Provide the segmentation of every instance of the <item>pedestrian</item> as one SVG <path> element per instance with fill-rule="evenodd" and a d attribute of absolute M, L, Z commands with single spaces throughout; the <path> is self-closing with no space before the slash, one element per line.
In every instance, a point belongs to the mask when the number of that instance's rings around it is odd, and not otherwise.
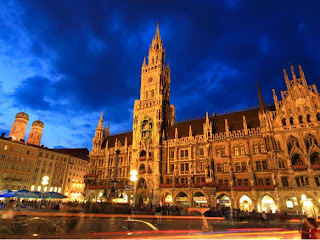
<path fill-rule="evenodd" d="M 233 210 L 231 208 L 229 213 L 230 215 L 230 222 L 233 223 L 233 216 L 234 218 L 233 214 Z"/>
<path fill-rule="evenodd" d="M 15 208 L 15 200 L 10 200 L 6 206 L 2 209 L 1 214 L 2 221 L 1 222 L 1 226 L 0 230 L 3 231 L 3 230 L 7 232 L 12 234 L 13 232 L 12 233 L 14 222 L 14 218 L 15 212 L 14 214 Z"/>
<path fill-rule="evenodd" d="M 78 228 L 77 227 L 81 219 L 79 215 L 80 212 L 76 205 L 74 203 L 73 205 L 70 203 L 72 205 L 68 211 L 70 214 L 67 219 L 67 231 L 68 233 L 72 233 L 77 232 Z"/>
<path fill-rule="evenodd" d="M 234 209 L 233 214 L 234 219 L 237 220 L 238 216 L 238 212 L 237 209 Z"/>
<path fill-rule="evenodd" d="M 161 223 L 161 221 L 162 209 L 160 205 L 159 204 L 156 208 L 156 213 L 155 213 L 157 220 L 157 224 L 160 225 Z"/>
<path fill-rule="evenodd" d="M 310 236 L 309 234 L 310 239 L 320 239 L 320 232 L 319 225 L 315 219 L 313 218 L 307 218 L 306 220 L 306 224 L 310 229 Z"/>
<path fill-rule="evenodd" d="M 301 239 L 310 239 L 310 227 L 308 225 L 306 220 L 304 220 L 302 224 L 301 231 Z"/>
<path fill-rule="evenodd" d="M 263 211 L 262 216 L 262 220 L 264 224 L 268 225 L 268 217 L 266 213 L 264 212 L 266 211 Z"/>

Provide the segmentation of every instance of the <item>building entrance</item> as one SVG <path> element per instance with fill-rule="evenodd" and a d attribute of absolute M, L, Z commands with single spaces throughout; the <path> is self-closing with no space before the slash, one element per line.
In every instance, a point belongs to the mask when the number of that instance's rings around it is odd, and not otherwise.
<path fill-rule="evenodd" d="M 262 198 L 261 202 L 262 210 L 262 211 L 268 213 L 275 213 L 276 211 L 276 206 L 274 200 L 270 196 L 266 195 Z"/>
<path fill-rule="evenodd" d="M 247 195 L 243 195 L 239 200 L 239 204 L 240 210 L 245 211 L 250 211 L 248 212 L 252 211 L 253 207 L 252 205 L 252 201 Z"/>

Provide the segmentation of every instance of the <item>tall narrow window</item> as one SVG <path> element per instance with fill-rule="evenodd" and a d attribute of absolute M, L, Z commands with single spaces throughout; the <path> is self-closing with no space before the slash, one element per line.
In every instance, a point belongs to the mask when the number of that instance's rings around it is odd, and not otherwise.
<path fill-rule="evenodd" d="M 308 114 L 306 118 L 307 120 L 307 122 L 311 122 L 310 115 Z"/>
<path fill-rule="evenodd" d="M 303 117 L 301 116 L 299 116 L 299 123 L 303 123 Z"/>
<path fill-rule="evenodd" d="M 284 126 L 288 125 L 286 123 L 286 119 L 284 117 L 282 120 L 283 127 Z"/>
<path fill-rule="evenodd" d="M 293 119 L 293 117 L 290 117 L 290 125 L 293 125 L 294 124 Z"/>

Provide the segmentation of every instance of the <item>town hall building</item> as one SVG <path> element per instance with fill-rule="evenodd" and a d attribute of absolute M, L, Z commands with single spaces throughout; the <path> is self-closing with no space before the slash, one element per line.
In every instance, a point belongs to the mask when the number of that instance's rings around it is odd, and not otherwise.
<path fill-rule="evenodd" d="M 170 103 L 170 67 L 165 61 L 165 52 L 158 25 L 150 47 L 148 59 L 144 58 L 141 71 L 141 81 L 140 98 L 134 102 L 132 132 L 110 135 L 110 130 L 103 127 L 103 115 L 102 113 L 93 140 L 93 147 L 90 153 L 89 171 L 85 178 L 85 199 L 89 201 L 106 201 L 112 199 L 123 199 L 123 202 L 133 202 L 138 206 L 162 204 L 174 204 L 184 208 L 198 206 L 222 206 L 262 212 L 289 211 L 301 212 L 317 216 L 320 203 L 318 194 L 320 187 L 320 138 L 320 98 L 315 84 L 309 86 L 300 64 L 298 77 L 291 65 L 291 77 L 283 70 L 287 90 L 281 92 L 281 101 L 273 90 L 274 106 L 265 106 L 258 84 L 259 108 L 219 115 L 208 115 L 199 119 L 175 123 L 175 106 Z M 134 169 L 138 170 L 137 181 L 130 181 L 130 172 Z"/>

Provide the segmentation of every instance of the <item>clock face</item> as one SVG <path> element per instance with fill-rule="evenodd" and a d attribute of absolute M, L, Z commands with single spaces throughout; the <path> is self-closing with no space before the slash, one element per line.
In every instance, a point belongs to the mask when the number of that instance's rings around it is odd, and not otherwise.
<path fill-rule="evenodd" d="M 153 80 L 151 76 L 148 80 L 148 82 L 153 82 L 151 81 Z"/>

